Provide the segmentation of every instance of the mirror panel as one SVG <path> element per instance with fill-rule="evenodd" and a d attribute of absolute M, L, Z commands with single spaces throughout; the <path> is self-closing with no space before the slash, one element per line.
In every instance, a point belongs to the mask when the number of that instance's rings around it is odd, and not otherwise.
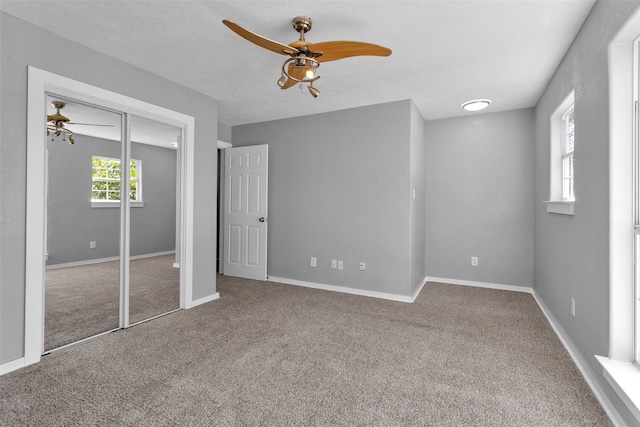
<path fill-rule="evenodd" d="M 47 224 L 45 286 L 45 325 L 44 350 L 47 351 L 120 327 L 120 238 L 119 169 L 122 146 L 120 139 L 122 118 L 120 114 L 53 96 L 47 96 L 48 115 L 59 113 L 74 123 L 88 123 L 92 125 L 64 125 L 72 134 L 51 129 L 47 138 Z M 61 100 L 66 105 L 58 111 L 49 104 Z"/>
<path fill-rule="evenodd" d="M 131 154 L 132 166 L 130 196 L 130 252 L 129 275 L 129 325 L 178 309 L 180 305 L 180 277 L 178 248 L 179 244 L 179 159 L 177 147 L 181 138 L 181 129 L 177 127 L 131 115 Z"/>

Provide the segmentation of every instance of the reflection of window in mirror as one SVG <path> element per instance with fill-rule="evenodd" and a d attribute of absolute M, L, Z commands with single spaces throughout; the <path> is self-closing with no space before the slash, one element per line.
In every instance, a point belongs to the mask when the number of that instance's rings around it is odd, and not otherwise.
<path fill-rule="evenodd" d="M 106 207 L 119 206 L 121 198 L 121 160 L 112 158 L 99 156 L 92 156 L 92 207 Z M 129 197 L 131 206 L 142 207 L 142 190 L 141 161 L 133 159 L 130 161 L 129 174 Z"/>

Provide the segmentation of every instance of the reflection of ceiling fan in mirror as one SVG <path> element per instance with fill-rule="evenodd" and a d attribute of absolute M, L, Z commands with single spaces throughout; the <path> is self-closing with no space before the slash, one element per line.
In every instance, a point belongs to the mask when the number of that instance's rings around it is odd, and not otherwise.
<path fill-rule="evenodd" d="M 47 137 L 52 135 L 52 139 L 62 134 L 64 138 L 68 137 L 68 141 L 70 144 L 74 144 L 74 139 L 72 138 L 73 132 L 64 125 L 74 125 L 97 126 L 113 127 L 113 125 L 107 124 L 99 124 L 77 123 L 70 122 L 70 119 L 62 115 L 60 111 L 65 105 L 65 103 L 60 101 L 54 101 L 50 103 L 56 109 L 56 113 L 51 115 L 47 115 Z"/>
<path fill-rule="evenodd" d="M 304 34 L 310 30 L 312 26 L 311 18 L 304 16 L 298 16 L 293 19 L 292 23 L 294 28 L 299 34 L 299 39 L 287 45 L 268 39 L 251 32 L 228 20 L 223 20 L 224 24 L 233 31 L 247 40 L 261 47 L 289 57 L 283 64 L 281 77 L 277 82 L 281 89 L 286 89 L 300 83 L 309 83 L 308 89 L 315 99 L 319 94 L 319 90 L 312 85 L 319 77 L 316 73 L 320 63 L 356 56 L 389 56 L 393 52 L 385 47 L 369 43 L 350 41 L 333 41 L 317 43 L 312 43 L 305 40 Z"/>

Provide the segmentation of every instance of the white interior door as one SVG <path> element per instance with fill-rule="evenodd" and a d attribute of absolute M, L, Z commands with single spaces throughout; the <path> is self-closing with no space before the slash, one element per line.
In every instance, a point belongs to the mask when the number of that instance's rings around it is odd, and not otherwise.
<path fill-rule="evenodd" d="M 268 149 L 267 145 L 250 146 L 225 149 L 225 189 L 224 194 L 225 200 L 224 223 L 225 230 L 224 237 L 224 275 L 260 280 L 266 280 L 267 274 L 267 227 Z"/>

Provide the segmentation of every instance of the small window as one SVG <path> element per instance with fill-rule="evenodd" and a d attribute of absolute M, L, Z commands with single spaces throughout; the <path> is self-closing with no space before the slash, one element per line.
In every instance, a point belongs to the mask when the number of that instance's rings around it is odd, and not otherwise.
<path fill-rule="evenodd" d="M 572 91 L 560 104 L 550 117 L 550 191 L 549 200 L 545 202 L 547 206 L 547 212 L 569 215 L 575 215 L 575 160 L 574 156 L 575 142 L 575 123 L 574 94 Z"/>
<path fill-rule="evenodd" d="M 98 156 L 92 156 L 92 202 L 96 202 L 94 206 L 101 204 L 113 205 L 107 202 L 117 202 L 116 206 L 118 206 L 121 199 L 122 187 L 121 163 L 119 159 L 110 158 Z M 132 159 L 130 162 L 129 175 L 129 200 L 132 202 L 141 202 L 141 161 Z"/>

